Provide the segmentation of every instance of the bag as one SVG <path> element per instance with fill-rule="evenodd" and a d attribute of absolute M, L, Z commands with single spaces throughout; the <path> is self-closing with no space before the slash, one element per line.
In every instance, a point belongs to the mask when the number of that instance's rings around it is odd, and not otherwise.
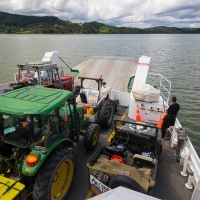
<path fill-rule="evenodd" d="M 157 102 L 159 101 L 160 91 L 149 84 L 144 84 L 140 83 L 136 85 L 132 90 L 133 98 L 134 96 L 135 100 L 147 102 Z"/>

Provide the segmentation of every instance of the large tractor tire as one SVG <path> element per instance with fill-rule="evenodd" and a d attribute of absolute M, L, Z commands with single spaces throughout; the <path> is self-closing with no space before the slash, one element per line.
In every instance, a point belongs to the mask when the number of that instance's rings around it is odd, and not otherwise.
<path fill-rule="evenodd" d="M 114 102 L 112 100 L 108 99 L 109 100 L 106 100 L 102 106 L 100 113 L 100 124 L 102 128 L 109 128 L 112 124 L 113 119 L 114 115 Z"/>
<path fill-rule="evenodd" d="M 142 193 L 144 193 L 144 190 L 143 189 L 138 182 L 137 182 L 133 179 L 127 176 L 123 175 L 116 175 L 114 176 L 110 179 L 109 186 L 112 190 L 113 189 L 117 187 L 122 186 L 129 189 Z"/>
<path fill-rule="evenodd" d="M 65 148 L 64 149 L 60 149 L 52 153 L 47 159 L 37 174 L 35 183 L 33 187 L 33 200 L 60 200 L 65 199 L 69 192 L 73 179 L 75 171 L 75 167 L 76 163 L 74 153 L 69 150 Z"/>
<path fill-rule="evenodd" d="M 84 138 L 84 145 L 86 149 L 90 151 L 94 149 L 96 146 L 98 142 L 100 132 L 100 128 L 99 125 L 95 124 L 90 124 L 86 131 L 86 134 Z"/>

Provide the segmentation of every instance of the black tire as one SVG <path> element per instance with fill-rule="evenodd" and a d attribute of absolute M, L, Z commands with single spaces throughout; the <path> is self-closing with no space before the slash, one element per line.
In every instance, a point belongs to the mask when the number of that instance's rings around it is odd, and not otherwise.
<path fill-rule="evenodd" d="M 129 189 L 142 193 L 144 193 L 144 190 L 143 189 L 138 182 L 137 182 L 133 179 L 127 176 L 123 175 L 116 175 L 114 176 L 110 179 L 109 186 L 112 190 L 113 189 L 117 187 L 122 186 Z"/>
<path fill-rule="evenodd" d="M 114 100 L 115 110 L 115 112 L 118 112 L 119 108 L 119 100 Z"/>
<path fill-rule="evenodd" d="M 102 128 L 109 128 L 112 124 L 113 119 L 114 115 L 114 102 L 111 100 L 109 99 L 104 102 L 100 111 L 100 124 Z"/>
<path fill-rule="evenodd" d="M 66 198 L 68 194 L 73 180 L 75 169 L 75 167 L 76 163 L 74 153 L 69 150 L 65 148 L 63 148 L 51 153 L 43 165 L 39 170 L 38 174 L 36 175 L 36 179 L 35 183 L 33 187 L 33 200 L 49 200 L 54 199 L 58 200 Z M 60 188 L 56 186 L 60 184 L 61 182 L 61 184 Z M 63 181 L 63 177 L 68 177 L 64 180 Z"/>
<path fill-rule="evenodd" d="M 94 149 L 96 146 L 98 142 L 100 132 L 100 128 L 99 125 L 95 124 L 90 124 L 86 131 L 86 134 L 84 138 L 84 147 L 88 150 L 90 151 Z"/>

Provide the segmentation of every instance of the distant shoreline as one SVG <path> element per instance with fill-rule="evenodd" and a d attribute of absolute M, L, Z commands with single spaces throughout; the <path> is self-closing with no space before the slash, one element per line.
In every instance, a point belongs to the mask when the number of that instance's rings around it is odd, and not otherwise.
<path fill-rule="evenodd" d="M 35 16 L 31 16 L 12 14 L 0 11 L 0 34 L 200 34 L 200 28 L 186 28 L 168 27 L 162 26 L 140 29 L 142 28 L 124 27 L 118 27 L 112 26 L 97 22 L 74 23 L 69 21 L 60 20 L 59 18 L 51 16 L 45 16 L 41 17 Z"/>

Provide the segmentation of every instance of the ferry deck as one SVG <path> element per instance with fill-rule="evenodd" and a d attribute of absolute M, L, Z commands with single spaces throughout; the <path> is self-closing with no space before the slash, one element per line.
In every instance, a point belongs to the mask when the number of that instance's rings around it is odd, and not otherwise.
<path fill-rule="evenodd" d="M 195 177 L 192 182 L 193 186 L 192 189 L 188 189 L 184 186 L 189 180 L 188 176 L 182 176 L 180 171 L 183 171 L 184 162 L 185 158 L 181 157 L 180 164 L 175 157 L 177 140 L 175 141 L 177 134 L 172 131 L 170 140 L 165 140 L 160 138 L 162 141 L 162 153 L 159 157 L 158 163 L 158 167 L 155 186 L 152 192 L 153 197 L 164 200 L 187 200 L 191 199 L 196 200 L 200 198 L 198 196 L 199 192 L 198 169 L 191 163 L 195 162 L 199 163 L 199 159 L 195 151 L 191 145 L 190 141 L 186 145 L 189 149 L 192 155 L 189 159 L 190 161 L 187 167 L 187 171 L 193 170 L 195 173 Z M 150 64 L 150 58 L 146 57 L 142 60 L 138 60 L 138 65 L 142 64 L 142 70 L 137 66 L 135 61 L 131 58 L 111 57 L 96 57 L 86 61 L 75 67 L 76 70 L 77 68 L 80 72 L 79 76 L 86 77 L 96 77 L 102 75 L 106 85 L 111 87 L 114 92 L 114 97 L 119 99 L 121 103 L 126 97 L 123 95 L 127 95 L 127 83 L 131 84 L 131 80 L 128 79 L 135 75 L 135 82 L 137 82 L 137 75 L 142 73 L 142 79 L 141 76 L 139 82 L 146 82 L 148 71 L 144 63 L 148 61 Z M 87 164 L 90 160 L 95 152 L 96 151 L 89 152 L 84 149 L 83 137 L 78 145 L 77 143 L 73 151 L 75 152 L 77 159 L 77 168 L 75 178 L 70 192 L 67 199 L 72 200 L 79 200 L 88 199 L 95 195 L 89 189 L 89 177 L 87 169 Z M 135 119 L 130 113 L 130 102 L 126 102 L 121 104 L 119 111 L 115 114 L 114 119 L 123 119 L 127 121 Z M 97 147 L 109 144 L 110 138 L 113 136 L 114 124 L 107 130 L 101 129 L 99 141 Z M 176 119 L 175 127 L 181 127 L 180 123 Z M 93 85 L 88 82 L 86 87 L 93 87 Z M 79 85 L 78 79 L 75 80 L 75 85 Z M 130 89 L 133 87 L 133 80 Z M 124 79 L 124 83 L 120 81 Z M 167 104 L 169 100 L 169 96 L 167 100 Z M 135 109 L 132 109 L 134 114 Z M 122 94 L 122 97 L 118 93 Z"/>

